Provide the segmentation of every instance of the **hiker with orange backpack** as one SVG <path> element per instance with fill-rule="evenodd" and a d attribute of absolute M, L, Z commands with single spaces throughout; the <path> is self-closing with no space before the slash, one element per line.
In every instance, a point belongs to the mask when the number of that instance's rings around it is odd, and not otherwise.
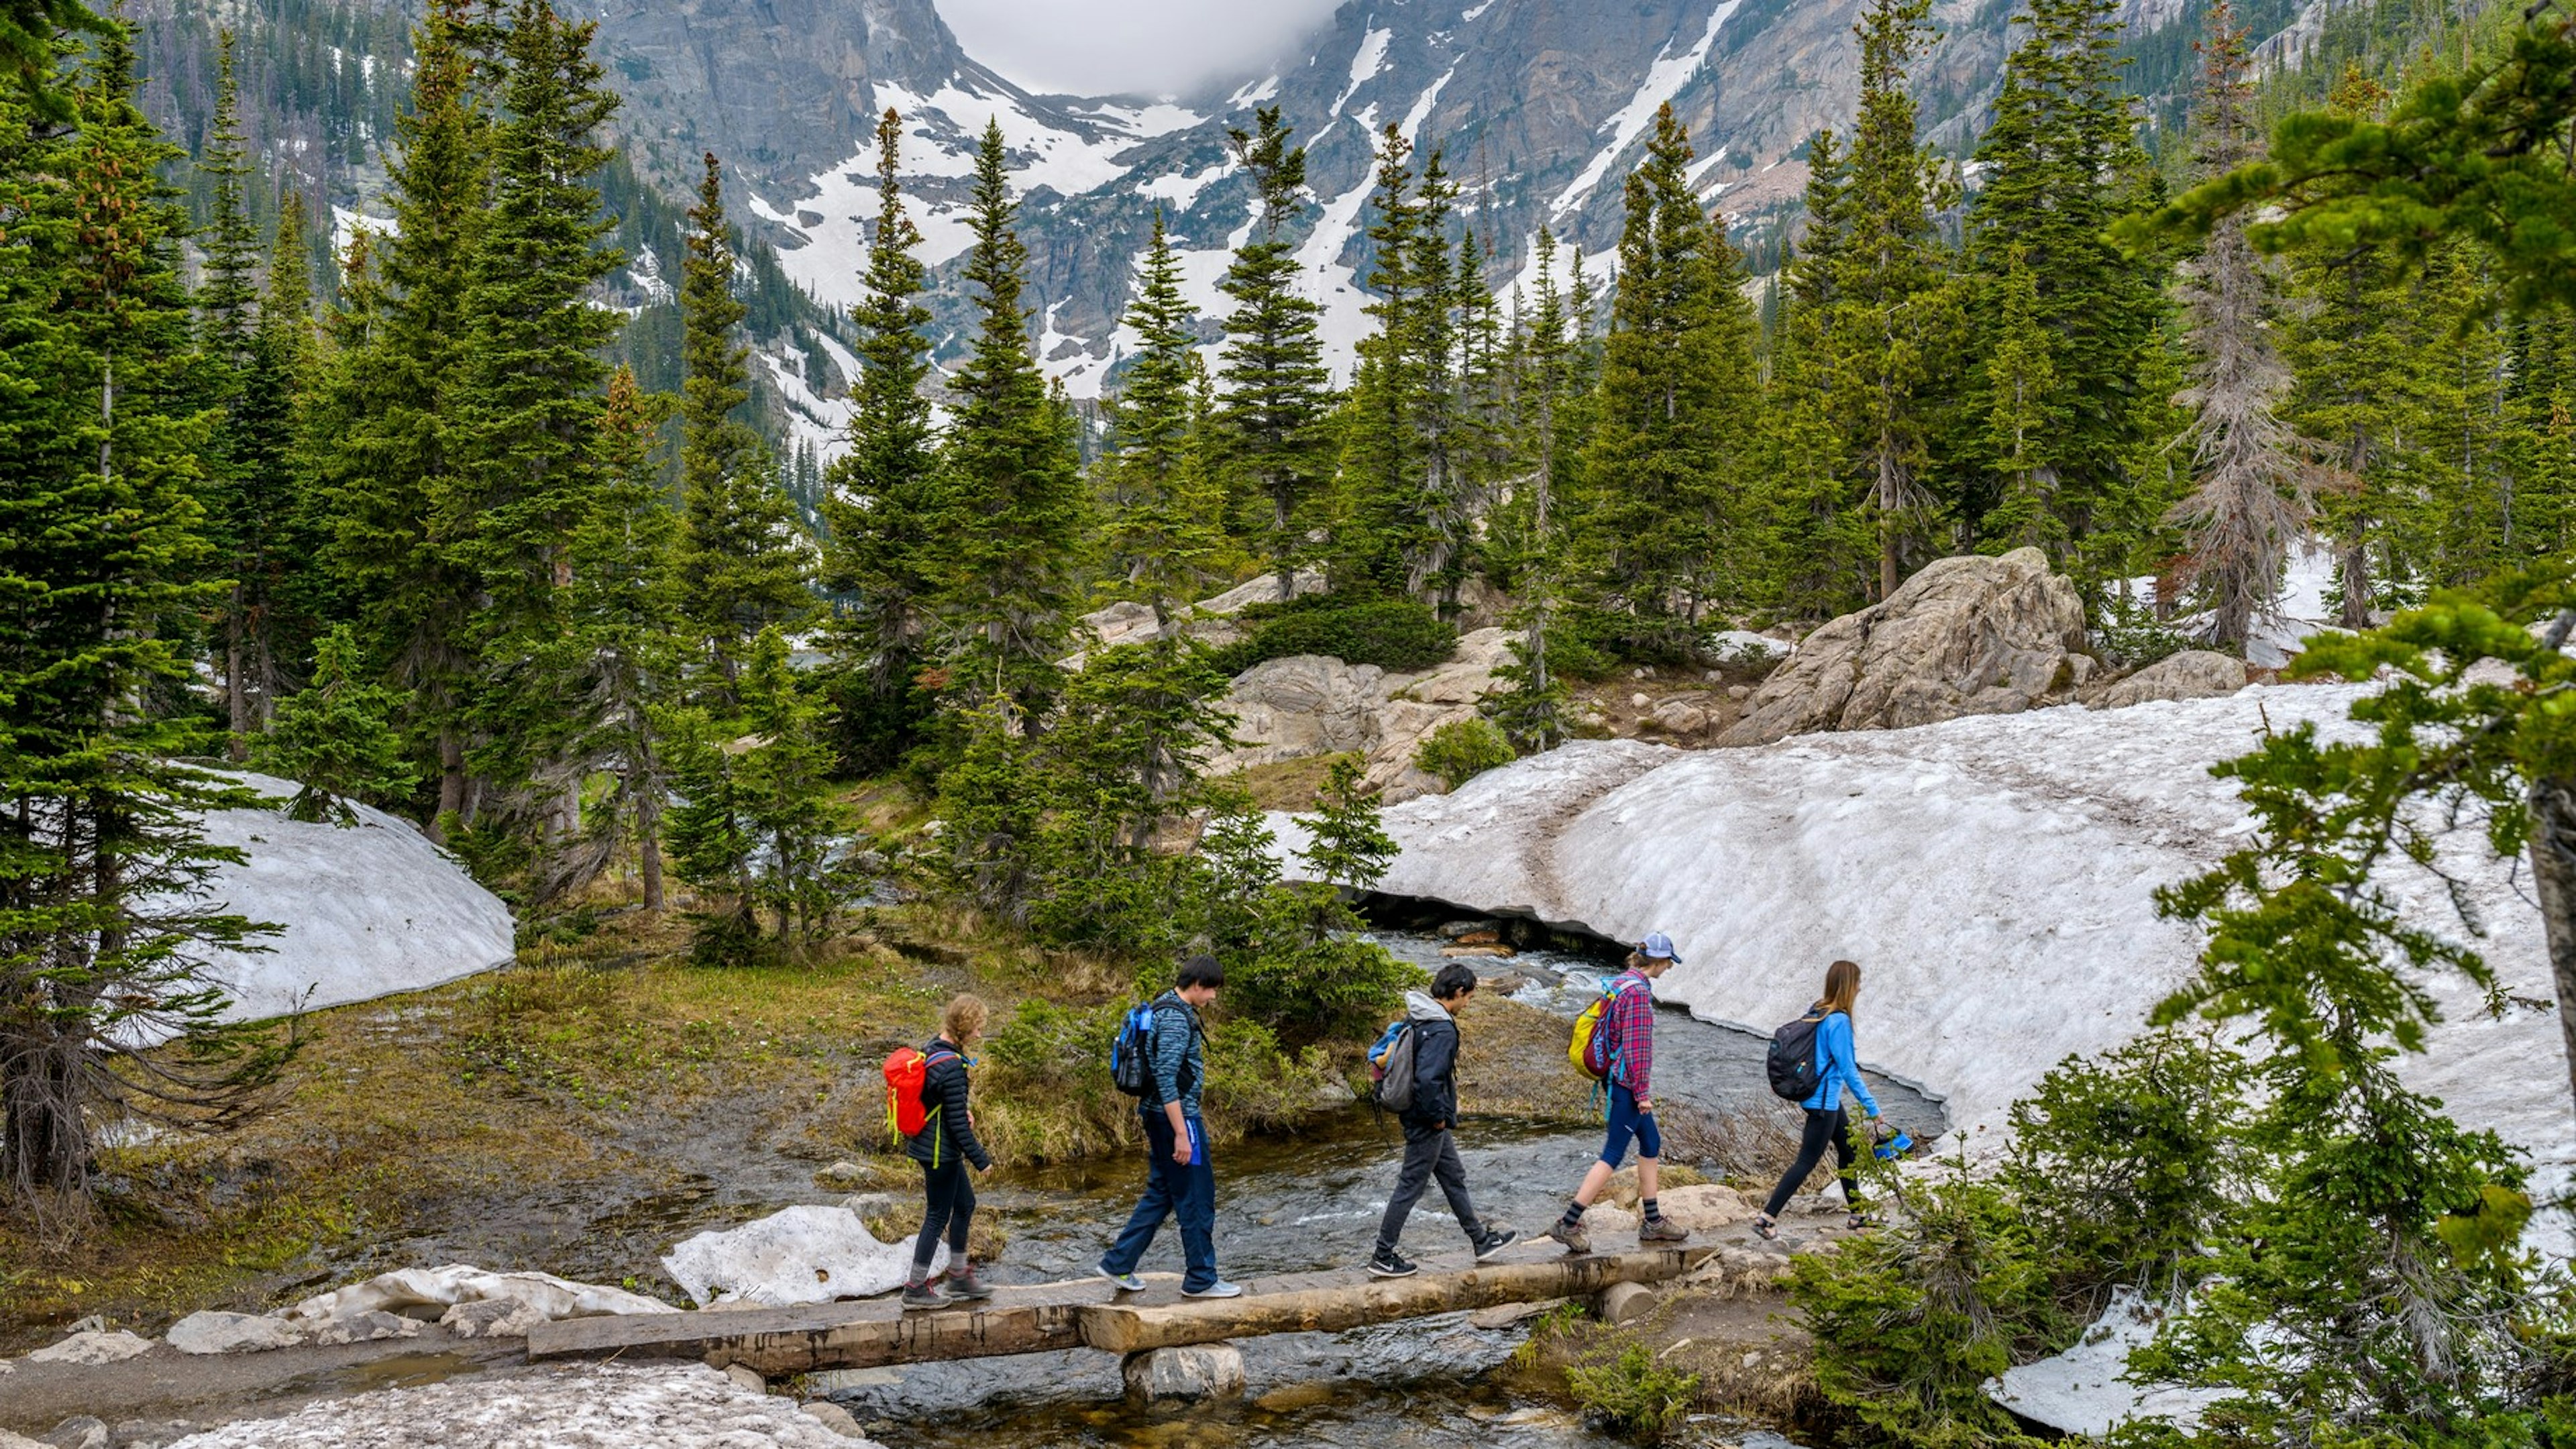
<path fill-rule="evenodd" d="M 1605 1085 L 1608 1101 L 1606 1142 L 1560 1220 L 1540 1236 L 1561 1242 L 1570 1254 L 1590 1253 L 1592 1242 L 1581 1221 L 1621 1165 L 1632 1141 L 1638 1150 L 1642 1218 L 1638 1234 L 1640 1244 L 1684 1241 L 1689 1231 L 1661 1216 L 1658 1200 L 1661 1146 L 1651 1093 L 1654 1004 L 1652 982 L 1681 961 L 1668 934 L 1650 933 L 1627 958 L 1625 971 L 1604 985 L 1602 999 L 1579 1020 L 1573 1046 L 1576 1062 Z"/>
<path fill-rule="evenodd" d="M 944 1010 L 942 1032 L 920 1048 L 901 1049 L 886 1061 L 890 1117 L 910 1157 L 923 1167 L 926 1211 L 901 1302 L 905 1310 L 934 1309 L 955 1301 L 979 1301 L 993 1296 L 978 1277 L 967 1247 L 977 1200 L 966 1168 L 989 1172 L 993 1161 L 975 1134 L 969 1103 L 968 1052 L 977 1043 L 988 1020 L 988 1007 L 971 993 L 953 998 Z M 929 1284 L 930 1268 L 944 1232 L 951 1254 L 945 1294 Z"/>

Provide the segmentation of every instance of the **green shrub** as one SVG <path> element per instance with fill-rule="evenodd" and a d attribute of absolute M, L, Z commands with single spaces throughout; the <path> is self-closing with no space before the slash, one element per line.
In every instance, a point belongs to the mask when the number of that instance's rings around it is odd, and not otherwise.
<path fill-rule="evenodd" d="M 1987 1398 L 1983 1385 L 2006 1369 L 2064 1349 L 2084 1325 L 2056 1310 L 2045 1246 L 2006 1189 L 1970 1178 L 1963 1162 L 1941 1180 L 1920 1183 L 1909 1191 L 1911 1213 L 1875 1233 L 1851 1238 L 1832 1254 L 1798 1256 L 1789 1296 L 1815 1341 L 1817 1383 L 1823 1396 L 1862 1427 L 1851 1442 L 1925 1449 L 1981 1449 L 2032 1444 L 2009 1413 Z"/>
<path fill-rule="evenodd" d="M 1419 745 L 1413 763 L 1428 773 L 1438 776 L 1453 790 L 1483 772 L 1512 762 L 1517 754 L 1500 729 L 1484 718 L 1473 718 L 1442 725 Z"/>
<path fill-rule="evenodd" d="M 1400 672 L 1426 669 L 1447 661 L 1455 651 L 1458 633 L 1425 605 L 1403 598 L 1351 601 L 1332 595 L 1316 595 L 1287 604 L 1247 609 L 1243 618 L 1253 631 L 1245 638 L 1217 652 L 1215 664 L 1230 678 L 1269 660 L 1302 655 L 1323 655 Z"/>
<path fill-rule="evenodd" d="M 1421 970 L 1398 960 L 1376 943 L 1341 933 L 1303 941 L 1281 932 L 1242 962 L 1230 966 L 1225 991 L 1229 1014 L 1274 1028 L 1281 1039 L 1301 1045 L 1372 1030 L 1400 1004 L 1402 991 L 1425 984 Z M 1328 886 L 1292 885 L 1275 888 L 1279 897 L 1302 897 L 1320 906 L 1340 904 Z"/>
<path fill-rule="evenodd" d="M 1665 1367 L 1645 1344 L 1630 1339 L 1606 1356 L 1567 1367 L 1565 1374 L 1569 1390 L 1581 1406 L 1620 1432 L 1645 1443 L 1660 1443 L 1684 1422 L 1699 1390 L 1700 1376 Z"/>

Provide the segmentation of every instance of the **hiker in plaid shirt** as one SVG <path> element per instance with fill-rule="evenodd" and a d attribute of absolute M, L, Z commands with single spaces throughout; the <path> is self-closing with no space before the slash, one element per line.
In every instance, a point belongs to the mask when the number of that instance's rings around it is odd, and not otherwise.
<path fill-rule="evenodd" d="M 1627 958 L 1627 969 L 1604 986 L 1610 1000 L 1603 1014 L 1602 1029 L 1609 1034 L 1611 1051 L 1608 1081 L 1608 1130 L 1604 1147 L 1559 1221 L 1544 1236 L 1562 1242 L 1570 1253 L 1589 1253 L 1592 1243 L 1582 1224 L 1583 1214 L 1609 1183 L 1633 1142 L 1639 1152 L 1639 1187 L 1643 1216 L 1638 1233 L 1641 1245 L 1686 1241 L 1689 1231 L 1663 1217 L 1658 1204 L 1661 1146 L 1651 1094 L 1654 1014 L 1653 981 L 1681 961 L 1668 934 L 1650 933 Z"/>

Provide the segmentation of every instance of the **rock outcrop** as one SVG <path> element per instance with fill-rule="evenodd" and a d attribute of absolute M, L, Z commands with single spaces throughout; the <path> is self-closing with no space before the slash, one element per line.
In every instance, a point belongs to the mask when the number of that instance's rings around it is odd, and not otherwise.
<path fill-rule="evenodd" d="M 1507 630 L 1486 627 L 1463 636 L 1451 660 L 1425 671 L 1401 674 L 1321 656 L 1296 656 L 1268 661 L 1246 672 L 1235 681 L 1223 706 L 1235 715 L 1236 747 L 1212 758 L 1206 767 L 1212 775 L 1332 754 L 1359 753 L 1368 759 L 1367 781 L 1391 803 L 1441 791 L 1442 782 L 1413 766 L 1420 744 L 1444 725 L 1478 716 L 1480 700 L 1495 686 L 1495 671 L 1512 659 Z"/>
<path fill-rule="evenodd" d="M 2124 708 L 2150 702 L 2186 700 L 2230 695 L 2247 686 L 2246 669 L 2242 662 L 2226 655 L 2202 650 L 2186 650 L 2170 656 L 2110 685 L 2100 701 L 2101 708 Z"/>
<path fill-rule="evenodd" d="M 1277 601 L 1279 594 L 1276 576 L 1264 576 L 1178 610 L 1182 631 L 1212 647 L 1224 647 L 1240 638 L 1241 630 L 1234 617 L 1253 604 Z M 1152 640 L 1160 629 L 1154 610 L 1147 604 L 1129 601 L 1117 603 L 1082 617 L 1081 626 L 1090 639 L 1103 648 Z M 1301 597 L 1325 591 L 1328 582 L 1320 572 L 1305 569 L 1294 576 L 1291 596 Z"/>
<path fill-rule="evenodd" d="M 1974 556 L 1943 559 L 1926 566 L 1886 600 L 1818 628 L 1750 699 L 1746 713 L 1721 739 L 1728 745 L 1764 744 L 1802 733 L 1903 728 L 1968 716 L 2017 713 L 2067 693 L 2090 675 L 2082 601 L 2072 583 L 2052 573 L 2038 549 L 2024 549 L 1998 558 Z"/>

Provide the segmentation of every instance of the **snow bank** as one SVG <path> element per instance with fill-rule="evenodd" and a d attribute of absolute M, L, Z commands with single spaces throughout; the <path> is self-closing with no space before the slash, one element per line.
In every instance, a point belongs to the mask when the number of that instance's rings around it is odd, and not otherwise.
<path fill-rule="evenodd" d="M 237 1019 L 261 1019 L 433 987 L 506 964 L 515 954 L 515 928 L 507 907 L 406 822 L 381 811 L 358 806 L 356 826 L 295 822 L 271 810 L 212 811 L 204 823 L 209 842 L 245 851 L 247 863 L 220 867 L 211 880 L 212 899 L 249 919 L 285 927 L 256 941 L 265 951 L 213 952 L 214 976 L 226 983 Z M 240 778 L 266 796 L 282 800 L 298 789 L 288 781 L 248 773 Z"/>
<path fill-rule="evenodd" d="M 1454 793 L 1391 807 L 1385 821 L 1403 849 L 1381 889 L 1487 911 L 1516 911 L 1626 939 L 1669 930 L 1688 962 L 1665 977 L 1660 992 L 1707 1018 L 1767 1030 L 1808 1005 L 1830 960 L 1848 956 L 1866 967 L 1858 1040 L 1867 1063 L 1944 1095 L 1955 1126 L 1972 1141 L 1997 1142 L 2010 1104 L 2066 1055 L 2111 1049 L 2139 1034 L 2152 1007 L 2193 972 L 2198 928 L 2157 918 L 2152 890 L 2200 871 L 2253 828 L 2231 785 L 2208 776 L 2211 763 L 2250 751 L 2263 730 L 2309 720 L 2341 733 L 2358 686 L 2253 687 L 2233 696 L 2098 712 L 2072 707 L 1961 720 L 1913 730 L 1803 736 L 1765 747 L 1689 753 L 1627 741 L 1580 743 L 1480 776 Z M 2565 1181 L 2576 1134 L 2540 926 L 2508 863 L 2488 861 L 2472 824 L 2454 855 L 2491 934 L 2477 944 L 2499 975 L 2509 1008 L 2495 1019 L 2456 973 L 2430 981 L 2446 1019 L 2402 1072 L 2468 1123 L 2493 1128 L 2531 1153 L 2547 1181 Z M 2424 925 L 2452 936 L 2462 932 L 2430 878 L 2392 878 Z M 1283 828 L 1283 853 L 1302 843 Z"/>
<path fill-rule="evenodd" d="M 911 1262 L 912 1243 L 879 1243 L 855 1212 L 844 1206 L 798 1206 L 732 1230 L 702 1233 L 678 1245 L 662 1261 L 666 1270 L 701 1308 L 718 1303 L 745 1303 L 773 1307 L 808 1305 L 885 1293 L 905 1286 Z M 943 1243 L 934 1251 L 933 1273 L 945 1269 L 949 1250 Z"/>
<path fill-rule="evenodd" d="M 2158 1327 L 2158 1318 L 2134 1289 L 2117 1289 L 2111 1306 L 2077 1345 L 2062 1354 L 2008 1370 L 1985 1386 L 1990 1398 L 2022 1417 L 2069 1434 L 2104 1437 L 2124 1422 L 2169 1423 L 2185 1429 L 2197 1427 L 2201 1415 L 2210 1407 L 2233 1396 L 2228 1391 L 2125 1382 L 2130 1353 L 2152 1341 Z"/>
<path fill-rule="evenodd" d="M 569 1445 L 633 1449 L 872 1449 L 868 1441 L 840 1436 L 789 1400 L 756 1392 L 701 1364 L 543 1366 L 519 1377 L 458 1380 L 413 1388 L 395 1388 L 309 1403 L 284 1419 L 242 1421 L 177 1441 L 171 1449 L 340 1449 L 357 1444 L 376 1449 L 568 1449 Z"/>
<path fill-rule="evenodd" d="M 583 1284 L 536 1272 L 495 1272 L 462 1265 L 396 1271 L 304 1300 L 279 1317 L 313 1328 L 371 1312 L 391 1312 L 410 1307 L 505 1302 L 525 1306 L 549 1321 L 589 1316 L 670 1313 L 679 1311 L 670 1305 L 622 1289 Z"/>

